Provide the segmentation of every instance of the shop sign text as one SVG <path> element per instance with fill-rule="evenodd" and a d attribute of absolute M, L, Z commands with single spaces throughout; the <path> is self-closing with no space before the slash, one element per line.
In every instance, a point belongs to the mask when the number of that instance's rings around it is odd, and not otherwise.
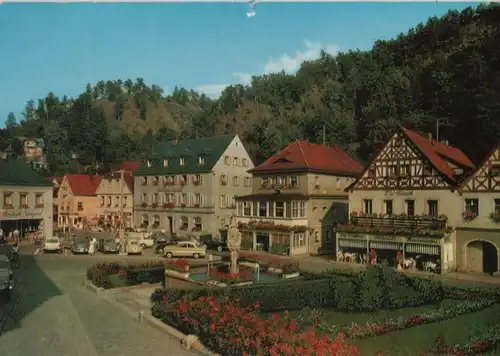
<path fill-rule="evenodd" d="M 385 192 L 385 196 L 389 196 L 392 197 L 396 196 L 405 197 L 413 197 L 413 191 L 394 190 L 388 190 Z"/>
<path fill-rule="evenodd" d="M 9 218 L 15 218 L 34 219 L 41 219 L 42 217 L 42 210 L 33 210 L 27 209 L 25 210 L 4 210 L 1 214 L 2 217 Z"/>

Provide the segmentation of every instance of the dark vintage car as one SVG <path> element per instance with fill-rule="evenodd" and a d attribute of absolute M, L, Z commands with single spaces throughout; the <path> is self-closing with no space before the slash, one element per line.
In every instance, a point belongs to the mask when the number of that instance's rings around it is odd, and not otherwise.
<path fill-rule="evenodd" d="M 207 250 L 216 250 L 220 252 L 224 251 L 228 251 L 227 242 L 226 240 L 218 239 L 219 240 L 213 239 L 212 235 L 203 235 L 201 236 L 200 237 L 200 243 L 201 245 L 206 247 Z"/>
<path fill-rule="evenodd" d="M 112 240 L 100 239 L 99 241 L 98 250 L 103 253 L 117 253 L 120 251 L 120 247 L 118 243 L 114 240 Z"/>
<path fill-rule="evenodd" d="M 4 255 L 0 255 L 0 304 L 10 301 L 11 294 L 13 287 L 13 270 L 12 272 L 10 261 L 8 257 Z"/>
<path fill-rule="evenodd" d="M 74 254 L 87 254 L 89 250 L 89 240 L 86 238 L 82 237 L 80 238 L 74 238 L 71 245 L 71 252 Z"/>

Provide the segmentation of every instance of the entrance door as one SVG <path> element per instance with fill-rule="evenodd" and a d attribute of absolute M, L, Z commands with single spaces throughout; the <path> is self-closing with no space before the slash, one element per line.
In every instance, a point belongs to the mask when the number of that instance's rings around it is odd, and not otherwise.
<path fill-rule="evenodd" d="M 497 251 L 494 245 L 488 242 L 482 242 L 483 246 L 483 262 L 482 260 L 483 267 L 483 271 L 484 273 L 493 274 L 493 273 L 498 271 L 498 258 Z"/>
<path fill-rule="evenodd" d="M 173 221 L 173 217 L 171 216 L 169 216 L 167 217 L 169 225 L 169 229 L 170 235 L 172 235 L 174 230 Z"/>
<path fill-rule="evenodd" d="M 256 248 L 257 250 L 261 250 L 269 252 L 270 244 L 270 237 L 269 233 L 256 233 Z"/>
<path fill-rule="evenodd" d="M 498 271 L 498 252 L 495 246 L 489 242 L 485 241 L 473 241 L 467 245 L 466 250 L 466 258 L 467 270 L 474 272 L 482 272 L 492 274 Z"/>

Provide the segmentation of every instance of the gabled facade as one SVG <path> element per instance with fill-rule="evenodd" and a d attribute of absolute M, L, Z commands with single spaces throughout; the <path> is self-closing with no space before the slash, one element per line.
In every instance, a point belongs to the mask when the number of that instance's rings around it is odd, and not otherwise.
<path fill-rule="evenodd" d="M 239 137 L 232 135 L 222 136 L 183 140 L 176 142 L 160 143 L 153 154 L 135 173 L 134 190 L 134 217 L 135 225 L 156 229 L 164 229 L 170 232 L 180 234 L 190 233 L 220 235 L 222 230 L 226 230 L 231 216 L 236 212 L 235 196 L 251 193 L 251 180 L 247 170 L 253 168 L 253 164 Z"/>
<path fill-rule="evenodd" d="M 459 204 L 461 219 L 457 228 L 457 255 L 460 270 L 465 271 L 494 273 L 499 271 L 500 237 L 500 148 L 498 144 L 478 166 L 476 171 L 463 181 L 459 189 L 461 200 Z"/>
<path fill-rule="evenodd" d="M 337 147 L 331 147 L 310 143 L 306 141 L 295 141 L 254 169 L 249 171 L 252 175 L 252 195 L 237 197 L 237 222 L 242 233 L 244 247 L 278 253 L 288 252 L 292 255 L 327 253 L 333 253 L 333 226 L 337 223 L 347 221 L 347 194 L 344 188 L 354 181 L 363 170 L 362 166 Z"/>
<path fill-rule="evenodd" d="M 100 202 L 97 197 L 96 191 L 101 181 L 102 177 L 98 175 L 74 174 L 68 174 L 64 176 L 58 192 L 57 201 L 59 215 L 58 218 L 58 226 L 64 228 L 74 228 L 81 229 L 87 226 L 91 220 L 95 220 L 100 206 Z"/>
<path fill-rule="evenodd" d="M 133 203 L 134 177 L 130 171 L 118 171 L 107 174 L 103 177 L 96 191 L 97 198 L 99 202 L 99 206 L 96 212 L 99 216 L 99 220 L 107 227 L 119 227 L 121 214 L 123 213 L 124 227 L 133 227 Z"/>
<path fill-rule="evenodd" d="M 337 231 L 337 248 L 344 250 L 355 250 L 360 253 L 373 249 L 393 260 L 398 250 L 403 250 L 406 255 L 429 255 L 442 262 L 443 271 L 455 267 L 455 234 L 453 228 L 461 222 L 460 199 L 456 191 L 461 180 L 474 170 L 474 165 L 466 155 L 456 148 L 420 135 L 401 126 L 382 150 L 368 166 L 360 178 L 348 188 L 351 223 L 345 226 L 340 226 Z"/>

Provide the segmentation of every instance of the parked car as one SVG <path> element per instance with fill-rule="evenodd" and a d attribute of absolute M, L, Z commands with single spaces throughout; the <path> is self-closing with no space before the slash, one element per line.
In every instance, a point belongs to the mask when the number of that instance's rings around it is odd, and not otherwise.
<path fill-rule="evenodd" d="M 164 248 L 164 256 L 168 258 L 177 257 L 192 257 L 196 259 L 200 257 L 206 257 L 206 247 L 204 247 L 195 242 L 189 241 L 183 241 L 178 243 L 175 245 L 169 245 Z"/>
<path fill-rule="evenodd" d="M 157 236 L 154 247 L 155 253 L 159 254 L 164 255 L 164 250 L 166 246 L 173 245 L 177 245 L 179 242 L 188 241 L 190 240 L 185 239 L 174 234 L 175 235 L 167 236 L 168 235 Z"/>
<path fill-rule="evenodd" d="M 58 237 L 47 237 L 45 241 L 43 247 L 44 252 L 56 252 L 60 253 L 62 252 L 62 248 L 60 240 Z"/>
<path fill-rule="evenodd" d="M 120 250 L 119 243 L 118 243 L 114 240 L 99 239 L 99 245 L 98 250 L 103 253 L 118 253 Z"/>
<path fill-rule="evenodd" d="M 86 238 L 74 238 L 73 241 L 71 245 L 71 252 L 74 254 L 87 254 L 89 250 L 89 240 Z"/>
<path fill-rule="evenodd" d="M 126 246 L 126 250 L 127 254 L 142 254 L 142 248 L 138 241 L 136 240 L 128 240 Z"/>
<path fill-rule="evenodd" d="M 151 248 L 154 246 L 155 242 L 151 235 L 149 236 L 143 235 L 139 241 L 139 245 L 140 244 L 142 248 Z"/>
<path fill-rule="evenodd" d="M 0 255 L 0 300 L 3 304 L 4 301 L 7 302 L 10 300 L 11 294 L 13 287 L 13 278 L 14 274 L 11 268 L 10 262 L 8 257 L 4 255 Z"/>
<path fill-rule="evenodd" d="M 204 235 L 200 236 L 200 243 L 201 245 L 206 247 L 208 251 L 209 250 L 216 250 L 220 252 L 229 250 L 228 249 L 227 245 L 227 241 L 219 239 L 220 240 L 216 240 L 212 238 L 212 235 Z"/>

